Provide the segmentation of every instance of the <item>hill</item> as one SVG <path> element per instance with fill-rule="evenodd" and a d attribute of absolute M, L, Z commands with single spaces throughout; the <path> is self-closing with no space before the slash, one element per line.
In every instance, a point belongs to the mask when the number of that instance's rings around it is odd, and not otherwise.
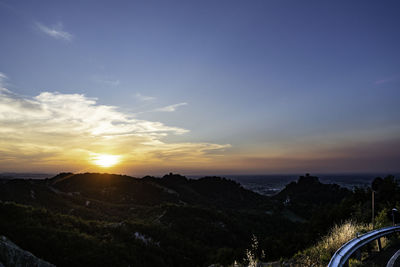
<path fill-rule="evenodd" d="M 264 260 L 274 260 L 284 257 L 289 257 L 311 245 L 336 222 L 347 218 L 355 212 L 360 199 L 365 198 L 363 193 L 342 188 L 336 185 L 320 183 L 317 177 L 307 175 L 288 185 L 275 197 L 266 197 L 245 189 L 239 183 L 220 177 L 204 177 L 196 180 L 172 173 L 160 178 L 147 176 L 142 178 L 110 174 L 86 173 L 81 174 L 61 173 L 52 178 L 42 180 L 0 179 L 0 235 L 5 235 L 23 249 L 30 251 L 39 257 L 58 266 L 100 266 L 106 263 L 116 266 L 207 266 L 214 264 L 228 265 L 245 257 L 246 249 L 250 247 L 253 235 L 258 241 L 260 250 L 255 252 L 261 258 L 261 249 L 265 250 L 266 256 Z"/>

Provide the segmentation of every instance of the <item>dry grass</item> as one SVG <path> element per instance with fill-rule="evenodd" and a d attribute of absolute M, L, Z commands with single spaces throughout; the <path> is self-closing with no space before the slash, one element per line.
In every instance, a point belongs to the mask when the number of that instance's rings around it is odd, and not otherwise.
<path fill-rule="evenodd" d="M 365 224 L 359 224 L 352 221 L 347 221 L 340 225 L 335 225 L 326 236 L 323 237 L 316 245 L 301 252 L 296 255 L 296 261 L 302 266 L 325 266 L 328 264 L 331 257 L 335 252 L 337 250 L 344 244 L 357 236 L 357 233 L 363 233 L 372 230 L 372 226 Z"/>
<path fill-rule="evenodd" d="M 337 250 L 344 244 L 357 236 L 357 232 L 359 234 L 372 230 L 371 225 L 363 224 L 358 224 L 351 221 L 348 221 L 340 225 L 336 225 L 330 230 L 329 234 L 324 237 L 319 243 L 320 246 L 322 246 L 322 249 L 332 254 Z"/>

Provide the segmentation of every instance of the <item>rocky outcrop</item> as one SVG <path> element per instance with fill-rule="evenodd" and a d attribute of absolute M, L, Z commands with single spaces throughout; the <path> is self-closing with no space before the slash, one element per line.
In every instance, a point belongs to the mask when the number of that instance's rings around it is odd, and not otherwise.
<path fill-rule="evenodd" d="M 25 267 L 29 266 L 42 267 L 55 267 L 55 265 L 51 264 L 36 257 L 31 253 L 20 248 L 15 244 L 3 236 L 0 236 L 0 267 Z"/>

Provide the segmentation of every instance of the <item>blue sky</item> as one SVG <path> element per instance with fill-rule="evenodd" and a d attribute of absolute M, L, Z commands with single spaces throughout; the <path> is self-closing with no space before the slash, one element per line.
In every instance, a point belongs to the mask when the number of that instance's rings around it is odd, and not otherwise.
<path fill-rule="evenodd" d="M 0 72 L 3 76 L 1 85 L 9 92 L 3 95 L 3 115 L 18 98 L 45 107 L 50 104 L 50 95 L 38 96 L 47 91 L 52 97 L 85 102 L 92 98 L 94 107 L 113 106 L 125 120 L 133 129 L 138 120 L 154 124 L 146 132 L 154 147 L 150 149 L 147 141 L 137 141 L 137 137 L 143 138 L 143 132 L 122 131 L 115 142 L 124 144 L 119 147 L 107 139 L 110 145 L 99 150 L 85 146 L 82 159 L 91 153 L 119 153 L 131 143 L 133 149 L 120 154 L 125 160 L 116 171 L 132 173 L 175 171 L 187 173 L 264 173 L 317 171 L 322 172 L 344 172 L 397 171 L 400 157 L 400 91 L 400 30 L 400 4 L 396 1 L 267 1 L 0 1 Z M 1 122 L 4 132 L 21 131 L 21 139 L 7 139 L 7 145 L 0 146 L 0 152 L 8 158 L 0 166 L 7 171 L 30 154 L 27 170 L 81 170 L 84 165 L 59 157 L 55 151 L 68 149 L 78 156 L 78 136 L 93 134 L 93 128 L 88 132 L 77 132 L 64 146 L 43 142 L 54 135 L 43 134 L 43 128 L 32 126 L 37 118 L 16 119 L 22 114 L 13 104 L 12 116 Z M 65 111 L 63 121 L 77 120 Z M 112 120 L 107 127 L 119 127 L 120 122 Z M 9 154 L 21 143 L 20 154 Z M 43 152 L 44 147 L 53 151 L 52 157 Z M 37 135 L 37 139 L 26 141 L 32 132 Z M 162 123 L 162 130 L 157 130 L 156 123 Z M 79 108 L 72 104 L 61 108 Z M 157 142 L 166 148 L 157 150 Z M 41 127 L 47 118 L 43 114 Z M 10 129 L 10 119 L 16 126 Z M 148 153 L 144 158 L 136 156 Z M 195 157 L 188 156 L 192 150 Z M 135 167 L 128 166 L 132 160 Z"/>

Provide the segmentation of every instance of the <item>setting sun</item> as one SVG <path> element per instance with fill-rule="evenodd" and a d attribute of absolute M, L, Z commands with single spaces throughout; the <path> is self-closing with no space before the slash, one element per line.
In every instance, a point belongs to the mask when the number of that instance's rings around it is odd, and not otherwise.
<path fill-rule="evenodd" d="M 120 156 L 116 155 L 100 154 L 96 154 L 92 159 L 93 163 L 101 167 L 108 168 L 106 167 L 111 167 L 117 164 L 120 160 Z"/>

